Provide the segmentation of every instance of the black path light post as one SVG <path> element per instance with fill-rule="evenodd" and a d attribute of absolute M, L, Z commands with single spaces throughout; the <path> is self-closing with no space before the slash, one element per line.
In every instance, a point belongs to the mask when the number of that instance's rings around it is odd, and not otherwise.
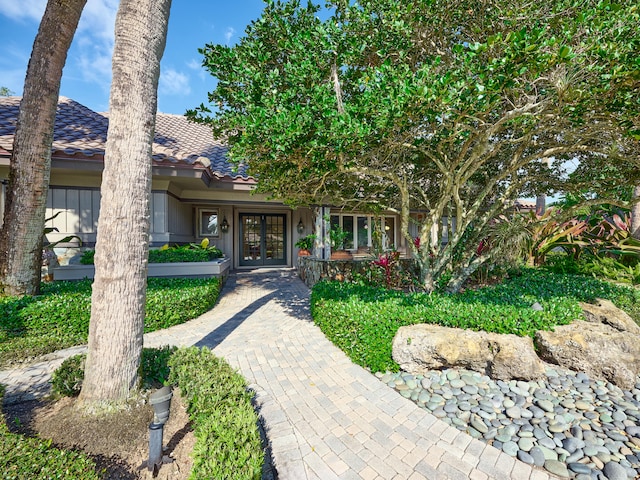
<path fill-rule="evenodd" d="M 154 410 L 154 417 L 152 422 L 149 426 L 149 458 L 147 462 L 147 468 L 154 472 L 159 468 L 162 463 L 168 463 L 172 461 L 169 457 L 163 458 L 163 428 L 169 417 L 172 394 L 171 387 L 165 386 L 150 395 L 149 402 Z"/>

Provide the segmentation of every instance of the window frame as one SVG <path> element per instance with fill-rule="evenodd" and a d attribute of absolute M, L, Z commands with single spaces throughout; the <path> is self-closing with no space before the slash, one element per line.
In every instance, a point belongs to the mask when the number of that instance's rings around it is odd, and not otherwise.
<path fill-rule="evenodd" d="M 197 237 L 200 238 L 209 238 L 207 237 L 217 238 L 220 236 L 219 213 L 219 209 L 213 208 L 199 207 L 201 208 L 197 208 Z M 213 233 L 205 227 L 203 220 L 205 214 L 209 220 L 210 217 L 215 215 L 216 219 L 216 225 L 215 232 Z"/>
<path fill-rule="evenodd" d="M 352 237 L 350 240 L 352 247 L 347 250 L 354 252 L 358 251 L 361 248 L 371 248 L 372 246 L 371 229 L 369 228 L 374 219 L 374 216 L 370 215 L 354 213 L 331 213 L 331 217 L 338 217 L 338 223 L 341 228 L 344 228 L 343 217 L 349 217 L 353 218 L 353 223 Z M 382 223 L 383 234 L 385 234 L 385 238 L 383 240 L 383 250 L 391 250 L 390 246 L 393 245 L 397 247 L 396 239 L 397 231 L 396 225 L 397 225 L 396 217 L 392 215 L 384 215 L 379 217 Z M 358 247 L 358 219 L 363 218 L 365 219 L 365 228 L 367 232 L 367 245 Z M 385 232 L 387 231 L 385 228 L 387 219 L 391 219 L 393 226 L 390 228 L 394 231 L 392 233 L 394 238 L 390 238 Z"/>

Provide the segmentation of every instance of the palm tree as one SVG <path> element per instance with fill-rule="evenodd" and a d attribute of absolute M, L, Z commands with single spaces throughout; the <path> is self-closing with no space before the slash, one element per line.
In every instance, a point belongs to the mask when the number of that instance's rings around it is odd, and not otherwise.
<path fill-rule="evenodd" d="M 137 374 L 142 348 L 150 215 L 151 169 L 152 165 L 151 148 L 154 132 L 160 63 L 165 46 L 171 0 L 121 0 L 116 18 L 114 50 L 112 64 L 113 77 L 110 95 L 109 124 L 101 189 L 101 204 L 95 253 L 95 278 L 93 287 L 88 349 L 84 382 L 79 400 L 88 408 L 105 402 L 115 404 L 124 401 L 137 386 Z"/>
<path fill-rule="evenodd" d="M 64 2 L 49 0 L 35 39 L 27 71 L 17 124 L 14 136 L 9 175 L 9 186 L 0 238 L 0 295 L 33 295 L 37 293 L 40 284 L 43 233 L 45 222 L 46 200 L 49 186 L 54 125 L 62 72 L 70 45 L 76 30 L 86 0 L 69 0 Z M 11 93 L 3 87 L 2 94 Z"/>

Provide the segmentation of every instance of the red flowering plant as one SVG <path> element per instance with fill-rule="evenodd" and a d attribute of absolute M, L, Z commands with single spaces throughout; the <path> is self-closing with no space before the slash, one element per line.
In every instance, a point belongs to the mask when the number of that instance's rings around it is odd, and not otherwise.
<path fill-rule="evenodd" d="M 400 255 L 399 251 L 390 251 L 379 255 L 377 259 L 372 261 L 372 264 L 376 267 L 381 268 L 384 272 L 385 284 L 387 288 L 391 288 L 394 284 L 394 274 L 397 268 L 397 266 Z"/>

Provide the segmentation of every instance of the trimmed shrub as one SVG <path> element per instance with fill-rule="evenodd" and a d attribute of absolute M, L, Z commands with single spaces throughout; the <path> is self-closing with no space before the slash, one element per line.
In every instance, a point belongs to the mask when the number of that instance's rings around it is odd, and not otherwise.
<path fill-rule="evenodd" d="M 141 362 L 139 372 L 139 376 L 142 388 L 160 388 L 166 384 L 170 374 L 169 363 L 170 356 L 177 350 L 177 347 L 164 346 L 159 348 L 143 348 L 141 358 Z M 65 359 L 60 366 L 54 372 L 52 376 L 52 389 L 55 394 L 62 396 L 77 396 L 81 391 L 85 368 L 86 354 L 80 354 Z"/>
<path fill-rule="evenodd" d="M 84 377 L 84 371 L 86 358 L 86 354 L 81 354 L 70 357 L 64 360 L 60 366 L 53 372 L 51 381 L 52 385 L 52 391 L 61 396 L 75 396 L 79 395 Z"/>
<path fill-rule="evenodd" d="M 209 246 L 208 241 L 204 247 L 203 244 L 192 244 L 169 247 L 158 249 L 150 249 L 148 255 L 148 263 L 168 263 L 191 262 L 208 262 L 223 257 L 223 252 L 215 246 Z M 80 263 L 86 265 L 94 265 L 95 250 L 85 250 L 80 259 Z"/>

